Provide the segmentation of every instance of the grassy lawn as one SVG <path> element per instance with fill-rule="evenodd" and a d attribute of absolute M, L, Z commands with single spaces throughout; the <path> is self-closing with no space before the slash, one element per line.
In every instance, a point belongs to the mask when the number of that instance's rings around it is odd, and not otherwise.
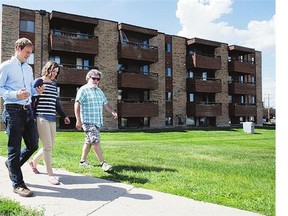
<path fill-rule="evenodd" d="M 61 167 L 70 171 L 109 180 L 130 184 L 139 187 L 187 197 L 194 199 L 223 205 L 268 215 L 275 215 L 275 129 L 256 128 L 254 134 L 245 134 L 242 129 L 212 130 L 186 130 L 174 132 L 102 132 L 101 136 L 103 152 L 106 160 L 114 166 L 115 173 L 104 173 L 98 165 L 95 155 L 91 151 L 88 158 L 89 163 L 96 167 L 91 169 L 78 166 L 84 138 L 84 132 L 58 132 L 53 156 L 54 167 Z M 0 134 L 0 155 L 6 155 L 7 151 L 5 133 Z"/>
<path fill-rule="evenodd" d="M 19 202 L 12 201 L 12 200 L 1 197 L 0 198 L 0 215 L 3 216 L 44 216 L 44 210 L 42 211 L 40 211 L 30 208 L 23 207 Z"/>

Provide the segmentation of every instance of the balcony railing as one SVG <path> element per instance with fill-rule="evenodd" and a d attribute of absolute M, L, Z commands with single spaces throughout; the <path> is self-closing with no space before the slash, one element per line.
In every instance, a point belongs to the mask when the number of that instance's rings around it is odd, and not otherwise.
<path fill-rule="evenodd" d="M 158 48 L 159 47 L 141 43 L 129 42 L 123 42 L 118 44 L 118 58 L 131 59 L 136 60 L 149 62 L 153 63 L 158 62 Z"/>
<path fill-rule="evenodd" d="M 97 68 L 96 66 L 86 66 L 80 65 L 66 64 L 62 64 L 61 72 L 60 73 L 57 79 L 57 83 L 62 84 L 72 84 L 81 85 L 86 84 L 86 75 L 90 69 Z"/>
<path fill-rule="evenodd" d="M 234 103 L 236 104 L 230 104 L 229 107 L 229 115 L 232 116 L 256 116 L 257 114 L 257 108 L 256 104 L 252 104 L 246 103 L 240 104 Z"/>
<path fill-rule="evenodd" d="M 186 60 L 186 64 L 187 68 L 200 68 L 209 69 L 220 70 L 221 68 L 221 57 L 215 56 L 205 55 L 197 53 L 194 52 L 192 56 L 187 56 Z"/>
<path fill-rule="evenodd" d="M 205 78 L 187 78 L 186 81 L 186 91 L 189 92 L 199 92 L 214 93 L 218 93 L 222 92 L 221 80 L 219 79 L 209 78 L 203 79 Z"/>
<path fill-rule="evenodd" d="M 186 106 L 186 110 L 187 116 L 202 117 L 212 117 L 221 116 L 222 114 L 222 105 L 221 103 L 211 102 L 203 102 L 199 103 L 191 102 L 187 102 Z"/>
<path fill-rule="evenodd" d="M 228 67 L 229 71 L 234 72 L 240 72 L 244 73 L 255 74 L 256 72 L 256 66 L 254 62 L 243 61 L 239 60 L 232 60 L 228 62 Z"/>
<path fill-rule="evenodd" d="M 98 48 L 99 46 L 98 41 L 98 37 L 92 35 L 81 33 L 69 32 L 57 30 L 51 30 L 50 33 L 50 50 L 63 51 L 81 53 L 91 54 L 96 55 L 98 54 Z"/>
<path fill-rule="evenodd" d="M 146 101 L 130 100 L 128 99 L 124 100 L 124 99 L 118 101 L 118 113 L 119 117 L 157 117 L 159 114 L 159 108 L 158 101 Z"/>
<path fill-rule="evenodd" d="M 231 83 L 229 83 L 229 93 L 232 94 L 237 94 L 252 95 L 256 95 L 256 84 L 251 82 L 244 82 L 234 81 Z"/>
<path fill-rule="evenodd" d="M 118 87 L 129 88 L 147 89 L 152 90 L 158 89 L 158 74 L 156 73 L 150 73 L 152 72 L 147 73 L 139 72 L 139 73 L 127 71 L 125 72 L 120 72 L 119 70 L 118 79 Z"/>

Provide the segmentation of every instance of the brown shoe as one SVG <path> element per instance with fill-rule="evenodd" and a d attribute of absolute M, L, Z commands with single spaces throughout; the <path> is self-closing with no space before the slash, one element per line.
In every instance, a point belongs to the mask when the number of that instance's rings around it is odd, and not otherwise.
<path fill-rule="evenodd" d="M 26 186 L 20 186 L 15 188 L 14 187 L 13 192 L 23 197 L 31 197 L 33 194 L 33 192 L 29 190 Z"/>
<path fill-rule="evenodd" d="M 6 168 L 7 167 L 9 173 L 9 177 L 11 181 L 12 179 L 12 174 L 8 165 L 8 161 L 6 159 L 5 164 Z"/>

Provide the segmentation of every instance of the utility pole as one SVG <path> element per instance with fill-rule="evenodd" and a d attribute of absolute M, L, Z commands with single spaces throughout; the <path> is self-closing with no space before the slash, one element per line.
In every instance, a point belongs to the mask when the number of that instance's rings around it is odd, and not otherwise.
<path fill-rule="evenodd" d="M 268 104 L 268 120 L 270 123 L 270 94 L 268 94 L 267 98 L 268 96 L 267 106 Z"/>
<path fill-rule="evenodd" d="M 39 13 L 41 16 L 41 50 L 40 55 L 41 53 L 40 62 L 41 66 L 40 64 L 41 69 L 40 67 L 40 72 L 39 76 L 41 76 L 41 72 L 43 67 L 43 44 L 44 28 L 44 19 L 43 21 L 45 14 L 46 16 L 46 11 L 44 10 L 40 10 Z"/>

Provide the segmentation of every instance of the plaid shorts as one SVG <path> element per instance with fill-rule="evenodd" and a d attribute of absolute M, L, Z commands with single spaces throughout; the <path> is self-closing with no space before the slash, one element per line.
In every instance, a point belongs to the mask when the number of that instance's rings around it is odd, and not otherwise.
<path fill-rule="evenodd" d="M 86 135 L 85 140 L 85 144 L 91 144 L 100 143 L 100 128 L 93 124 L 85 124 L 85 122 L 82 126 L 83 129 Z"/>

